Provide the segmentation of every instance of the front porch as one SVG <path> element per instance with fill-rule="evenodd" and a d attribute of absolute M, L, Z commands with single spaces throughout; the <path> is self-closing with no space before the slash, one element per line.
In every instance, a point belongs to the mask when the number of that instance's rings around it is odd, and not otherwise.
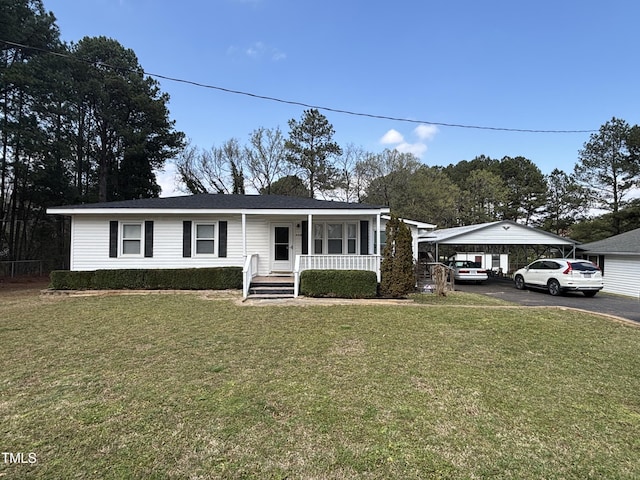
<path fill-rule="evenodd" d="M 293 272 L 289 275 L 283 274 L 259 275 L 259 253 L 247 256 L 243 270 L 243 298 L 259 293 L 264 295 L 270 291 L 279 295 L 289 295 L 288 291 L 291 285 L 294 290 L 289 294 L 295 298 L 299 295 L 300 277 L 301 273 L 306 270 L 362 270 L 375 272 L 379 283 L 380 279 L 380 255 L 296 255 Z M 286 288 L 287 292 L 281 290 Z"/>
<path fill-rule="evenodd" d="M 306 270 L 362 270 L 373 271 L 380 281 L 380 263 L 379 248 L 384 227 L 381 217 L 382 209 L 352 209 L 338 208 L 308 212 L 282 210 L 275 212 L 242 213 L 238 242 L 241 246 L 244 264 L 243 271 L 243 297 L 247 298 L 251 294 L 256 294 L 250 289 L 257 284 L 256 277 L 275 277 L 289 274 L 292 278 L 293 290 L 292 296 L 297 297 L 299 292 L 300 274 Z M 267 287 L 263 281 L 259 289 L 264 292 Z"/>

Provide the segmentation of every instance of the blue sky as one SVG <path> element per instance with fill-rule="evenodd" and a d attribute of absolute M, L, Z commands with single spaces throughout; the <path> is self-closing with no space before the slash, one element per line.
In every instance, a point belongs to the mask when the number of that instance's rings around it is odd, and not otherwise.
<path fill-rule="evenodd" d="M 640 3 L 633 0 L 540 0 L 519 3 L 511 0 L 459 1 L 297 0 L 43 0 L 46 9 L 54 12 L 63 40 L 71 42 L 86 36 L 107 35 L 135 52 L 144 71 L 229 89 L 325 107 L 423 122 L 415 123 L 368 118 L 323 111 L 336 130 L 335 138 L 342 146 L 351 143 L 374 153 L 390 147 L 415 153 L 426 165 L 447 165 L 483 154 L 492 157 L 523 156 L 533 161 L 545 174 L 557 167 L 570 172 L 589 133 L 527 133 L 434 126 L 430 122 L 516 129 L 551 130 L 596 130 L 614 116 L 639 125 L 640 111 L 638 47 L 640 43 Z M 253 129 L 280 127 L 286 136 L 289 118 L 301 119 L 304 108 L 162 80 L 161 88 L 171 96 L 169 108 L 177 127 L 196 145 L 207 149 L 234 137 L 245 143 Z M 171 166 L 160 178 L 164 196 L 174 191 Z"/>

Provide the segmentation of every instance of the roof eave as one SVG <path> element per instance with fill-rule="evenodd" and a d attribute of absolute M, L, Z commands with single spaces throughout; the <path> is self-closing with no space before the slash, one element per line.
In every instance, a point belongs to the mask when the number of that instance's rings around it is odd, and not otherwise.
<path fill-rule="evenodd" d="M 369 208 L 311 209 L 307 208 L 303 209 L 185 209 L 137 208 L 72 208 L 60 207 L 47 209 L 47 214 L 62 215 L 66 215 L 70 216 L 77 215 L 232 215 L 236 214 L 257 215 L 276 215 L 291 216 L 322 215 L 344 216 L 351 215 L 375 215 L 387 213 L 388 207 L 376 208 Z"/>
<path fill-rule="evenodd" d="M 618 251 L 595 250 L 582 250 L 584 254 L 593 255 L 613 255 L 634 256 L 640 256 L 640 252 Z"/>

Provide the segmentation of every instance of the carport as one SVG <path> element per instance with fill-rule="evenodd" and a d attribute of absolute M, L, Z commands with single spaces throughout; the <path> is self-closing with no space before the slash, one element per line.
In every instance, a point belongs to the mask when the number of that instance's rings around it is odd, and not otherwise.
<path fill-rule="evenodd" d="M 507 275 L 537 258 L 547 256 L 552 257 L 575 258 L 577 242 L 569 238 L 562 237 L 545 231 L 508 220 L 437 230 L 425 234 L 418 239 L 420 260 L 424 263 L 440 262 L 445 263 L 450 256 L 466 254 L 468 259 L 481 262 L 484 268 Z"/>

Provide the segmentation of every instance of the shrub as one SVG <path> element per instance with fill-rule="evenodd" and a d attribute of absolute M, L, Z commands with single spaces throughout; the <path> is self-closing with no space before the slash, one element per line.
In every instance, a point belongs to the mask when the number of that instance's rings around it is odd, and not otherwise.
<path fill-rule="evenodd" d="M 77 271 L 55 270 L 50 273 L 50 288 L 58 290 L 84 290 L 94 288 L 93 283 L 94 271 Z"/>
<path fill-rule="evenodd" d="M 145 285 L 145 270 L 141 269 L 125 269 L 123 270 L 99 270 L 95 271 L 94 282 L 94 288 L 101 289 L 139 289 L 150 288 Z"/>
<path fill-rule="evenodd" d="M 189 275 L 191 278 L 191 289 L 241 289 L 243 284 L 242 267 L 217 267 L 219 268 L 195 269 L 191 269 Z"/>
<path fill-rule="evenodd" d="M 414 291 L 416 282 L 412 248 L 412 239 L 411 232 L 408 226 L 394 215 L 392 215 L 386 226 L 386 245 L 383 251 L 381 266 L 381 282 L 380 289 L 383 296 L 402 297 Z"/>
<path fill-rule="evenodd" d="M 168 269 L 126 269 L 87 271 L 52 271 L 50 288 L 61 290 L 70 289 L 76 290 L 89 289 L 210 289 L 218 290 L 242 288 L 242 267 L 220 267 L 216 268 Z"/>
<path fill-rule="evenodd" d="M 377 279 L 376 272 L 356 270 L 304 270 L 301 275 L 300 292 L 304 295 L 314 297 L 360 298 L 372 298 L 376 296 L 377 292 Z"/>

